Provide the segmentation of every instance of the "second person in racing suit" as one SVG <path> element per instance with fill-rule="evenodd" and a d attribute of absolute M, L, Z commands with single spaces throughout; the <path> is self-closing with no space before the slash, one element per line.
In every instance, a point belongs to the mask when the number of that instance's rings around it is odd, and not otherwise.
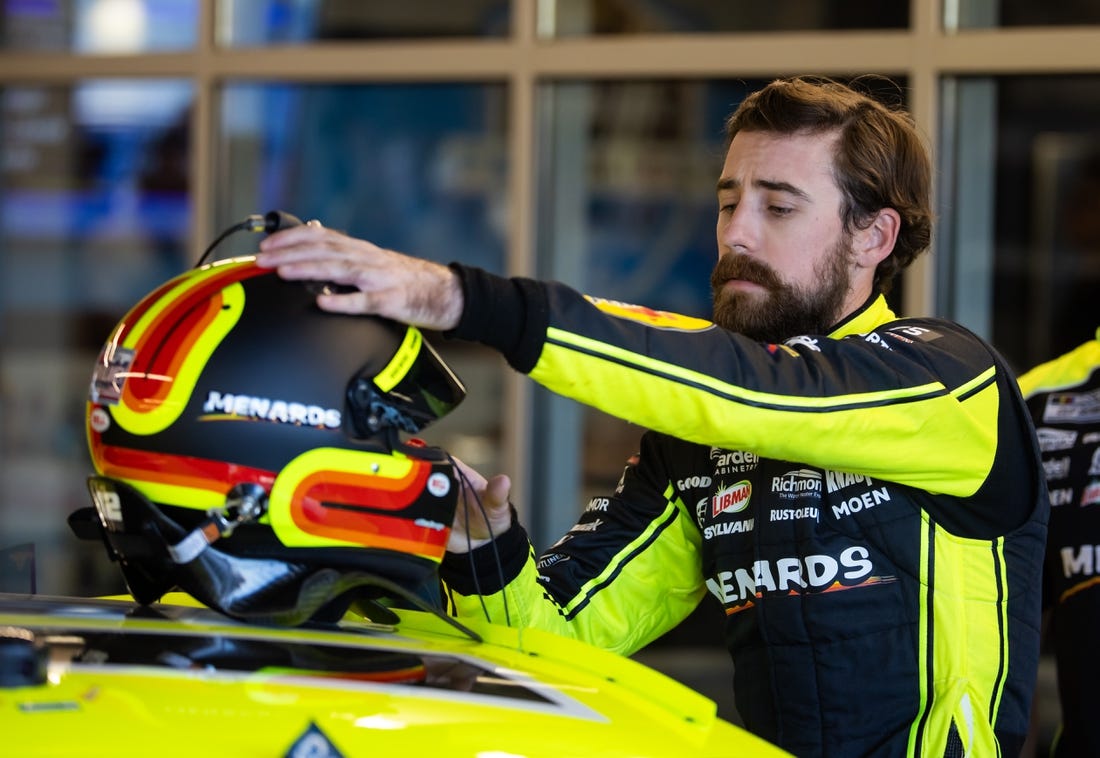
<path fill-rule="evenodd" d="M 1043 602 L 1057 672 L 1058 704 L 1061 718 L 1050 753 L 1051 758 L 1083 758 L 1100 755 L 1100 728 L 1095 721 L 1100 699 L 1096 684 L 1100 676 L 1100 547 L 1100 347 L 1100 328 L 1092 339 L 1021 374 L 1019 382 L 1035 421 L 1050 493 L 1051 511 L 1044 575 Z"/>
<path fill-rule="evenodd" d="M 552 390 L 649 428 L 614 494 L 593 500 L 575 528 L 537 557 L 508 502 L 508 477 L 485 479 L 474 472 L 452 532 L 442 574 L 454 613 L 549 629 L 629 654 L 679 623 L 710 590 L 725 610 L 725 638 L 734 661 L 736 705 L 748 729 L 800 756 L 1014 756 L 1025 739 L 1039 651 L 1039 580 L 1048 508 L 1035 435 L 1012 373 L 989 345 L 957 324 L 937 319 L 896 319 L 883 297 L 894 275 L 927 246 L 930 233 L 930 161 L 908 118 L 834 81 L 778 80 L 745 100 L 727 123 L 728 150 L 719 180 L 713 323 L 584 296 L 566 286 L 418 260 L 314 225 L 278 233 L 263 241 L 259 261 L 286 276 L 353 284 L 358 291 L 318 297 L 321 308 L 384 315 L 494 347 L 516 368 Z"/>

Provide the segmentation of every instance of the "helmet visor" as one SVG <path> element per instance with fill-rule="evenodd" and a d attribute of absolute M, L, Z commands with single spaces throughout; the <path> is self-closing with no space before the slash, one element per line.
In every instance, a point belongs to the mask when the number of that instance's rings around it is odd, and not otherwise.
<path fill-rule="evenodd" d="M 359 436 L 367 437 L 385 428 L 395 428 L 404 432 L 417 433 L 447 414 L 463 400 L 467 390 L 416 327 L 408 327 L 401 345 L 389 363 L 373 377 L 362 372 L 351 380 L 348 390 L 348 406 L 354 429 Z"/>

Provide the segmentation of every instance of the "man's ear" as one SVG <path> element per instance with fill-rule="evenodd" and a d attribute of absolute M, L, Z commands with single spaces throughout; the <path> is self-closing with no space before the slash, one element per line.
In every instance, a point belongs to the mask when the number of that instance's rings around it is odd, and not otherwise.
<path fill-rule="evenodd" d="M 873 269 L 892 252 L 900 229 L 901 220 L 900 215 L 895 209 L 886 207 L 879 210 L 874 216 L 871 223 L 865 228 L 857 230 L 853 241 L 853 253 L 858 266 Z"/>

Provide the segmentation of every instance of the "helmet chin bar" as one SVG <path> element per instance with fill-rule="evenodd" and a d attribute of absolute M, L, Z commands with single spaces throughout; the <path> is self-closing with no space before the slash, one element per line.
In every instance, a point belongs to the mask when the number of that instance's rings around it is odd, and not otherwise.
<path fill-rule="evenodd" d="M 99 529 L 89 528 L 91 514 L 78 511 L 69 521 L 77 537 L 102 539 L 112 560 L 119 563 L 130 594 L 142 605 L 150 605 L 176 586 L 205 605 L 240 621 L 281 626 L 335 623 L 351 608 L 376 623 L 396 624 L 399 616 L 378 600 L 388 598 L 434 614 L 477 642 L 481 636 L 442 611 L 438 596 L 438 580 L 427 560 L 413 572 L 422 574 L 415 590 L 368 570 L 336 568 L 307 561 L 234 555 L 219 549 L 215 543 L 258 518 L 264 511 L 267 496 L 258 484 L 239 484 L 230 491 L 224 506 L 210 510 L 198 525 L 188 530 L 126 482 L 93 475 L 87 480 Z M 401 556 L 404 562 L 417 560 L 410 556 Z"/>

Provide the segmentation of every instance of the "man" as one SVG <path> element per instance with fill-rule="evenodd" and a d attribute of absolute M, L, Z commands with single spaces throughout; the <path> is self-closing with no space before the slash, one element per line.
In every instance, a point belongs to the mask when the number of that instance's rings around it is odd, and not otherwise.
<path fill-rule="evenodd" d="M 1044 578 L 1043 605 L 1048 615 L 1047 627 L 1053 647 L 1062 720 L 1050 755 L 1059 758 L 1100 755 L 1100 731 L 1095 722 L 1099 703 L 1096 683 L 1100 677 L 1100 582 L 1100 567 L 1100 461 L 1100 329 L 1094 338 L 1022 375 L 1019 381 L 1037 428 L 1052 505 Z"/>
<path fill-rule="evenodd" d="M 930 160 L 908 117 L 835 82 L 797 78 L 777 81 L 747 98 L 727 122 L 728 151 L 718 184 L 717 262 L 712 276 L 714 323 L 588 298 L 561 284 L 498 277 L 456 263 L 444 268 L 313 226 L 274 235 L 263 242 L 259 261 L 286 276 L 354 284 L 356 292 L 320 297 L 321 308 L 385 315 L 495 347 L 517 369 L 555 391 L 649 428 L 612 496 L 592 501 L 576 527 L 536 561 L 507 503 L 508 478 L 471 479 L 489 517 L 458 518 L 443 574 L 455 612 L 555 630 L 626 654 L 638 649 L 684 619 L 708 589 L 725 609 L 725 638 L 734 662 L 735 704 L 748 729 L 798 755 L 1008 755 L 1018 753 L 1026 732 L 1038 657 L 1039 573 L 1048 510 L 1034 433 L 1013 376 L 993 349 L 957 324 L 935 319 L 896 319 L 883 298 L 893 277 L 929 244 Z"/>

